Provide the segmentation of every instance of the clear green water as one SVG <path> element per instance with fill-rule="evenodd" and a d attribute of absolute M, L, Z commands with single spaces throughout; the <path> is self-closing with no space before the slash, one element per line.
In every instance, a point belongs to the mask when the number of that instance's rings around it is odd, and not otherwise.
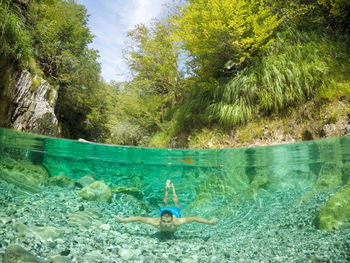
<path fill-rule="evenodd" d="M 315 225 L 314 220 L 320 208 L 330 196 L 350 181 L 350 136 L 346 137 L 276 146 L 230 149 L 207 150 L 171 149 L 158 149 L 118 146 L 80 142 L 21 133 L 0 128 L 0 180 L 6 181 L 6 163 L 13 159 L 24 166 L 29 162 L 46 168 L 50 176 L 64 175 L 76 180 L 87 174 L 94 174 L 97 180 L 106 182 L 110 187 L 134 187 L 144 192 L 142 201 L 148 208 L 142 215 L 156 216 L 161 206 L 165 180 L 172 179 L 177 191 L 183 216 L 200 216 L 208 218 L 215 216 L 219 219 L 218 225 L 208 229 L 216 244 L 221 241 L 227 243 L 228 236 L 233 237 L 240 225 L 242 233 L 247 229 L 244 222 L 250 219 L 253 223 L 263 219 L 268 224 L 275 224 L 270 213 L 274 208 L 281 217 L 280 222 L 293 221 L 295 233 L 301 229 L 298 217 L 314 232 L 309 233 L 309 239 L 321 231 Z M 316 249 L 315 255 L 306 256 L 306 252 L 293 256 L 292 252 L 281 252 L 282 256 L 289 253 L 289 260 L 271 261 L 276 262 L 312 262 L 320 252 Z M 345 255 L 335 256 L 330 251 L 318 257 L 335 257 L 334 262 L 347 262 L 345 248 L 349 242 L 336 239 Z M 129 212 L 122 211 L 122 215 L 127 216 L 135 215 L 132 211 L 140 211 L 135 207 L 130 206 Z M 181 233 L 186 236 L 186 231 L 194 231 L 200 226 L 196 226 L 193 230 L 188 224 Z M 218 252 L 218 257 L 226 258 L 227 262 L 235 262 L 222 252 Z M 309 212 L 304 209 L 301 200 L 307 200 Z M 246 262 L 253 262 L 251 258 L 246 258 Z M 10 168 L 21 170 L 17 165 Z M 318 195 L 319 199 L 311 199 Z M 251 238 L 255 238 L 250 230 Z M 120 212 L 115 207 L 115 213 Z M 220 236 L 227 240 L 220 240 Z M 239 241 L 232 240 L 232 244 Z M 259 260 L 259 253 L 255 260 Z M 199 234 L 203 233 L 200 227 Z M 311 202 L 315 202 L 314 208 Z M 304 211 L 304 215 L 298 215 Z M 267 238 L 264 242 L 270 242 Z M 302 242 L 297 240 L 290 242 Z"/>

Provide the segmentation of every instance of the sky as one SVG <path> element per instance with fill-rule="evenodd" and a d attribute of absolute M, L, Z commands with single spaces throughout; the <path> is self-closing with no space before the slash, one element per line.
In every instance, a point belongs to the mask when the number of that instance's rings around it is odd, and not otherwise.
<path fill-rule="evenodd" d="M 89 27 L 91 32 L 95 37 L 92 44 L 88 47 L 98 50 L 100 57 L 98 60 L 101 64 L 102 69 L 101 74 L 105 81 L 109 82 L 112 80 L 119 81 L 123 81 L 127 79 L 127 74 L 128 70 L 126 65 L 122 59 L 122 51 L 125 47 L 126 33 L 134 28 L 138 23 L 150 23 L 151 19 L 160 16 L 163 9 L 163 4 L 171 1 L 169 0 L 77 0 L 77 3 L 85 6 L 89 15 Z"/>

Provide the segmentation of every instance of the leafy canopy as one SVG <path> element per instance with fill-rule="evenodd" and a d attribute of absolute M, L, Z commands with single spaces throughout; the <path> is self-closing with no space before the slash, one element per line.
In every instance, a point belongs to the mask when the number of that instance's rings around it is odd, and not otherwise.
<path fill-rule="evenodd" d="M 181 94 L 181 82 L 183 78 L 181 73 L 178 69 L 179 57 L 179 51 L 170 38 L 169 25 L 156 20 L 149 28 L 143 24 L 137 25 L 134 30 L 128 32 L 129 45 L 124 51 L 124 57 L 130 70 L 132 77 L 131 85 L 137 88 L 144 95 L 148 94 L 162 95 L 164 106 L 174 106 Z"/>
<path fill-rule="evenodd" d="M 60 0 L 44 0 L 39 2 L 37 8 L 33 8 L 33 17 L 35 17 L 35 21 L 33 21 L 33 28 L 32 33 L 37 56 L 45 75 L 61 82 L 70 82 L 74 71 L 78 70 L 79 64 L 85 55 L 93 50 L 88 50 L 87 46 L 92 40 L 93 36 L 90 32 L 87 23 L 87 16 L 86 9 L 81 5 L 76 4 L 73 0 L 66 1 Z"/>
<path fill-rule="evenodd" d="M 26 20 L 22 13 L 22 11 L 19 4 L 14 1 L 8 1 L 2 0 L 0 3 L 0 56 L 4 58 L 11 59 L 22 64 L 28 61 L 31 56 L 33 55 L 32 40 L 30 35 L 26 28 L 25 24 Z"/>
<path fill-rule="evenodd" d="M 179 71 L 179 50 L 170 37 L 170 25 L 160 20 L 156 20 L 149 26 L 142 24 L 138 25 L 132 30 L 128 32 L 128 45 L 124 52 L 124 57 L 129 67 L 131 74 L 131 79 L 126 88 L 127 91 L 120 93 L 124 95 L 128 94 L 131 98 L 125 99 L 124 108 L 128 111 L 131 116 L 139 116 L 131 122 L 136 123 L 145 130 L 154 131 L 155 127 L 163 131 L 165 130 L 164 123 L 170 117 L 174 107 L 178 104 L 182 97 L 183 74 Z M 139 115 L 142 115 L 144 121 L 140 121 Z"/>
<path fill-rule="evenodd" d="M 245 61 L 251 57 L 254 53 L 267 46 L 272 42 L 271 36 L 274 31 L 282 21 L 282 18 L 278 18 L 272 11 L 271 7 L 265 5 L 262 0 L 189 0 L 182 9 L 180 6 L 179 14 L 174 15 L 171 21 L 174 25 L 173 36 L 176 41 L 188 52 L 191 63 L 191 67 L 193 72 L 203 77 L 208 76 L 216 78 L 225 75 L 226 69 L 240 68 Z"/>

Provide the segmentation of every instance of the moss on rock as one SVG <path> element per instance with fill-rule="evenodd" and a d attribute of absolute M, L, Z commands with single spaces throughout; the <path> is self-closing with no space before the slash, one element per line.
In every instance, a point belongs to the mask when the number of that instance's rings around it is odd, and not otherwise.
<path fill-rule="evenodd" d="M 336 229 L 338 228 L 347 221 L 350 220 L 350 185 L 346 185 L 342 187 L 342 188 L 329 198 L 329 199 L 320 210 L 316 218 L 315 223 L 318 228 L 328 230 Z"/>
<path fill-rule="evenodd" d="M 267 176 L 261 175 L 260 176 L 256 176 L 251 183 L 249 188 L 246 192 L 246 194 L 248 197 L 255 198 L 257 195 L 259 189 L 262 188 L 266 189 L 270 184 L 271 182 L 271 178 Z"/>
<path fill-rule="evenodd" d="M 319 174 L 315 183 L 311 190 L 305 194 L 298 200 L 297 204 L 300 204 L 306 200 L 313 197 L 316 192 L 322 190 L 326 190 L 333 189 L 340 186 L 344 185 L 343 164 L 339 163 L 338 164 L 332 163 L 325 163 L 321 168 Z"/>
<path fill-rule="evenodd" d="M 246 174 L 244 169 L 234 169 L 236 170 L 225 173 L 221 173 L 214 170 L 212 175 L 207 177 L 204 179 L 196 190 L 198 194 L 196 198 L 190 205 L 190 207 L 195 207 L 207 203 L 211 201 L 213 197 L 228 197 L 232 200 L 235 200 L 235 196 L 239 193 L 241 193 L 247 190 L 249 186 L 249 180 Z"/>

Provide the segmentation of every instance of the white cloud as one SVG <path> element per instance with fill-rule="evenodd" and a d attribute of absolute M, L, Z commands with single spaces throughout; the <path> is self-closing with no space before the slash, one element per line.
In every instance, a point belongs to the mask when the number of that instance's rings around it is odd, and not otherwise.
<path fill-rule="evenodd" d="M 79 0 L 78 2 L 86 6 L 90 15 L 89 24 L 92 34 L 96 35 L 95 39 L 91 46 L 93 48 L 99 50 L 100 57 L 99 61 L 102 66 L 102 76 L 107 81 L 113 80 L 122 81 L 126 79 L 127 67 L 123 61 L 122 56 L 122 50 L 124 47 L 124 43 L 126 40 L 126 33 L 140 23 L 149 23 L 151 19 L 160 15 L 163 3 L 170 0 L 118 0 L 114 1 L 110 0 L 102 0 L 98 1 L 94 0 Z"/>
<path fill-rule="evenodd" d="M 145 23 L 150 22 L 152 18 L 156 17 L 160 14 L 162 6 L 162 3 L 165 1 L 159 0 L 137 0 L 138 3 L 134 11 L 130 14 L 129 25 L 132 27 L 137 24 L 141 23 Z"/>

